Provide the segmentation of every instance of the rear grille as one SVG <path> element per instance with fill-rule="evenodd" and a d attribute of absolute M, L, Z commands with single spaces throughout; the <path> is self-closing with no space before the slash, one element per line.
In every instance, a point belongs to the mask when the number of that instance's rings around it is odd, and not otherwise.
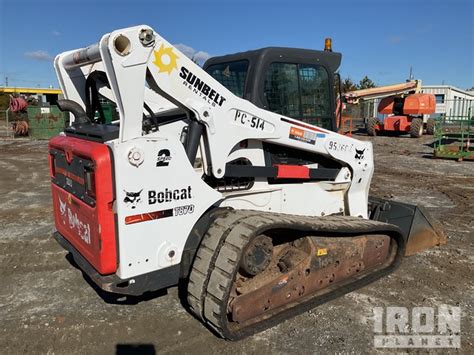
<path fill-rule="evenodd" d="M 95 181 L 94 166 L 93 161 L 73 155 L 69 155 L 65 152 L 57 149 L 50 149 L 51 169 L 51 174 L 52 182 L 75 196 L 91 206 L 95 206 Z"/>

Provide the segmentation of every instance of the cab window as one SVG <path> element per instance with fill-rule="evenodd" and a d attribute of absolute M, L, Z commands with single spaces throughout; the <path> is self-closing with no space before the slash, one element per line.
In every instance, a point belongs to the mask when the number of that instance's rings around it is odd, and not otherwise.
<path fill-rule="evenodd" d="M 245 84 L 249 63 L 246 59 L 241 61 L 231 62 L 225 63 L 221 63 L 209 66 L 206 70 L 212 77 L 218 81 L 235 95 L 239 97 L 243 97 Z"/>
<path fill-rule="evenodd" d="M 266 74 L 264 88 L 264 92 L 268 105 L 270 111 L 291 117 L 299 117 L 301 112 L 300 107 L 299 93 L 298 76 L 298 69 L 296 64 L 280 63 L 272 63 Z"/>
<path fill-rule="evenodd" d="M 308 123 L 330 129 L 332 117 L 331 109 L 329 81 L 327 72 L 324 67 L 317 65 L 282 63 L 272 63 L 267 71 L 264 86 L 264 94 L 270 111 L 301 120 Z"/>

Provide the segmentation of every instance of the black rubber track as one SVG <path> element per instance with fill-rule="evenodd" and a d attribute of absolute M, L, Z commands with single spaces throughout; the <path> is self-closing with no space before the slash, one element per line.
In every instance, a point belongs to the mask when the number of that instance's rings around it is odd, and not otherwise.
<path fill-rule="evenodd" d="M 392 272 L 399 264 L 404 253 L 405 242 L 400 230 L 395 225 L 360 218 L 343 216 L 310 217 L 296 216 L 249 210 L 231 210 L 217 218 L 204 237 L 195 259 L 189 278 L 188 289 L 188 301 L 192 311 L 200 319 L 210 328 L 222 337 L 232 340 L 237 340 L 268 328 L 316 306 L 366 285 Z M 287 229 L 308 233 L 308 235 L 321 235 L 345 237 L 351 237 L 359 235 L 382 234 L 390 236 L 395 241 L 396 253 L 391 264 L 383 269 L 368 274 L 348 284 L 342 284 L 333 291 L 315 298 L 311 298 L 306 302 L 282 311 L 267 319 L 235 331 L 228 326 L 227 311 L 228 298 L 237 272 L 242 250 L 252 237 L 274 229 Z"/>

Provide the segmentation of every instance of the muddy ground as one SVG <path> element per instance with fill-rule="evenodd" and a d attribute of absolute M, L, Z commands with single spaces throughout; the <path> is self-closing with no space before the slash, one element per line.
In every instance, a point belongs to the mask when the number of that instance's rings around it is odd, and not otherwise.
<path fill-rule="evenodd" d="M 399 269 L 388 277 L 242 341 L 228 342 L 215 337 L 182 307 L 176 287 L 155 298 L 140 300 L 135 304 L 115 304 L 100 296 L 85 280 L 79 270 L 71 266 L 64 251 L 52 238 L 53 226 L 47 162 L 47 143 L 43 141 L 7 140 L 0 141 L 0 295 L 0 354 L 27 353 L 111 353 L 138 345 L 136 349 L 176 353 L 301 353 L 369 353 L 386 352 L 373 348 L 373 306 L 437 306 L 441 304 L 458 305 L 462 310 L 461 338 L 462 344 L 461 353 L 473 353 L 474 237 L 474 163 L 430 159 L 430 136 L 419 139 L 383 137 L 375 137 L 376 169 L 371 194 L 425 205 L 432 214 L 442 222 L 449 238 L 449 243 L 406 259 Z"/>

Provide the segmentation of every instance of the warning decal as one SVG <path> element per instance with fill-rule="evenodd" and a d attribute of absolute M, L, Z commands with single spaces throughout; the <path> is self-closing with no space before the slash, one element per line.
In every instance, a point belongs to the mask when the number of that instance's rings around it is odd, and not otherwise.
<path fill-rule="evenodd" d="M 314 145 L 316 141 L 316 133 L 308 131 L 295 127 L 291 127 L 290 130 L 289 134 L 289 138 L 292 139 L 300 141 L 305 143 L 312 144 Z"/>

